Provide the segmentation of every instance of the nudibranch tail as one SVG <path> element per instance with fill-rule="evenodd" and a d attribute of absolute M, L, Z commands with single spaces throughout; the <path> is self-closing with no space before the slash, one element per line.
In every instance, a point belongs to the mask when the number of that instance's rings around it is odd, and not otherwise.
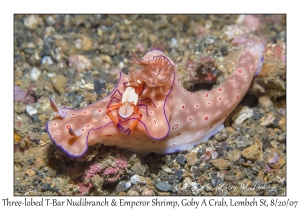
<path fill-rule="evenodd" d="M 208 110 L 214 110 L 207 117 L 213 117 L 217 115 L 225 120 L 228 115 L 238 104 L 242 99 L 247 92 L 249 88 L 253 78 L 260 70 L 262 66 L 263 62 L 262 55 L 264 46 L 261 40 L 256 37 L 252 37 L 247 40 L 245 44 L 236 61 L 236 65 L 234 71 L 226 81 L 218 87 L 206 93 L 202 97 L 206 103 L 204 107 Z M 211 107 L 212 109 L 208 108 Z"/>
<path fill-rule="evenodd" d="M 238 104 L 247 92 L 256 71 L 261 68 L 262 62 L 261 58 L 264 47 L 261 41 L 258 38 L 254 37 L 248 40 L 236 61 L 236 66 L 234 71 L 224 83 L 217 87 L 209 91 L 203 91 L 192 93 L 187 91 L 181 86 L 179 77 L 176 73 L 175 83 L 170 96 L 170 102 L 172 106 L 170 125 L 171 129 L 169 136 L 174 136 L 169 142 L 174 144 L 178 148 L 192 148 L 193 142 L 195 145 L 207 140 L 218 131 L 223 128 L 223 123 L 228 116 Z M 167 151 L 173 151 L 172 148 L 168 148 Z"/>
<path fill-rule="evenodd" d="M 199 97 L 203 98 L 204 103 L 204 108 L 212 111 L 207 116 L 211 118 L 217 115 L 225 120 L 228 115 L 238 104 L 242 99 L 247 92 L 249 88 L 253 78 L 260 70 L 262 66 L 262 54 L 264 46 L 261 40 L 256 37 L 252 37 L 247 40 L 242 51 L 240 53 L 236 61 L 235 70 L 225 82 L 216 88 L 210 91 L 202 93 Z"/>

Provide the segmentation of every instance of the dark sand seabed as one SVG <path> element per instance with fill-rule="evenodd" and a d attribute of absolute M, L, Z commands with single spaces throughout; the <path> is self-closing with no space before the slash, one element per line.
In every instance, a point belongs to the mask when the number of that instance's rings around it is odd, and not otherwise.
<path fill-rule="evenodd" d="M 286 34 L 286 15 L 15 15 L 14 20 L 14 195 L 151 195 L 155 196 L 166 195 L 264 195 L 269 196 L 286 195 Z M 48 98 L 53 98 L 62 107 L 82 108 L 104 97 L 113 89 L 120 71 L 127 73 L 130 66 L 130 51 L 134 52 L 141 58 L 154 41 L 159 40 L 168 44 L 167 54 L 176 64 L 184 87 L 191 91 L 210 89 L 224 81 L 232 71 L 240 48 L 231 44 L 241 37 L 247 37 L 253 35 L 258 36 L 266 41 L 264 53 L 264 66 L 245 97 L 240 104 L 225 122 L 225 128 L 206 142 L 188 151 L 163 155 L 152 154 L 144 155 L 115 147 L 97 145 L 90 147 L 87 153 L 78 159 L 70 157 L 53 143 L 46 132 L 46 122 L 54 116 Z M 243 120 L 236 120 L 242 115 L 247 115 Z"/>

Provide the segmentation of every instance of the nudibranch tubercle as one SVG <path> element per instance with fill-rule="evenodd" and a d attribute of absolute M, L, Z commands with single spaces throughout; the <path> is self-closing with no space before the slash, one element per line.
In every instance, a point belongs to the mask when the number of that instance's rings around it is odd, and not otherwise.
<path fill-rule="evenodd" d="M 131 69 L 131 77 L 120 72 L 117 84 L 113 91 L 106 97 L 84 108 L 77 110 L 64 107 L 60 109 L 51 98 L 50 103 L 57 115 L 51 120 L 47 122 L 47 132 L 56 145 L 60 147 L 71 156 L 80 158 L 87 150 L 89 145 L 100 143 L 111 146 L 116 146 L 138 152 L 145 153 L 154 152 L 160 154 L 165 154 L 190 149 L 199 144 L 206 141 L 212 136 L 224 128 L 223 123 L 226 118 L 241 100 L 246 93 L 254 76 L 260 71 L 263 61 L 262 57 L 263 45 L 259 38 L 253 37 L 248 39 L 236 62 L 235 70 L 225 82 L 218 87 L 210 91 L 190 92 L 183 88 L 173 61 L 163 53 L 165 46 L 155 43 L 142 59 L 138 59 L 133 53 L 132 58 L 133 67 L 137 66 L 140 69 Z M 139 121 L 128 137 L 112 120 L 107 111 L 107 107 L 118 103 L 122 100 L 122 95 L 131 81 L 142 81 L 144 85 L 136 105 L 142 116 L 139 120 L 137 112 L 126 118 L 120 117 L 116 108 L 111 114 L 119 118 L 119 123 L 123 129 L 128 129 L 134 121 Z"/>

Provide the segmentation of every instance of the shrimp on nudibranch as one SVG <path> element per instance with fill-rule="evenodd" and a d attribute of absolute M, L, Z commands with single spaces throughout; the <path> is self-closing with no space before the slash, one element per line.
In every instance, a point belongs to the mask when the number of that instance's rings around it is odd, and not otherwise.
<path fill-rule="evenodd" d="M 246 93 L 254 76 L 261 70 L 262 60 L 263 43 L 257 38 L 253 37 L 248 39 L 237 59 L 235 70 L 225 82 L 218 87 L 210 91 L 190 92 L 182 87 L 174 62 L 164 54 L 165 45 L 155 42 L 150 50 L 140 59 L 132 52 L 130 75 L 120 73 L 116 87 L 108 96 L 84 108 L 77 110 L 66 108 L 59 108 L 51 98 L 50 105 L 57 114 L 53 119 L 47 122 L 47 132 L 56 145 L 60 147 L 71 156 L 80 157 L 87 151 L 89 145 L 100 143 L 111 146 L 116 146 L 138 152 L 145 153 L 155 152 L 161 154 L 176 152 L 182 150 L 188 150 L 201 143 L 206 141 L 212 136 L 224 128 L 223 123 L 226 118 L 242 99 Z"/>

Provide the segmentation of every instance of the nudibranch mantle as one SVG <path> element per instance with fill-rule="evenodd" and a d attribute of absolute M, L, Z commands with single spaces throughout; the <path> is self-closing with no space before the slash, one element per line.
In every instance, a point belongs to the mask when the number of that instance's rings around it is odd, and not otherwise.
<path fill-rule="evenodd" d="M 237 60 L 235 70 L 225 82 L 215 89 L 208 91 L 190 92 L 183 88 L 173 61 L 162 52 L 166 46 L 155 43 L 142 59 L 138 59 L 133 53 L 132 58 L 133 68 L 130 75 L 119 73 L 117 85 L 111 93 L 101 100 L 79 110 L 75 110 L 65 107 L 60 109 L 51 98 L 50 103 L 57 115 L 51 120 L 47 122 L 47 131 L 51 139 L 69 155 L 75 157 L 79 157 L 85 154 L 89 146 L 99 143 L 110 146 L 116 146 L 137 152 L 165 154 L 190 149 L 199 144 L 206 141 L 212 136 L 224 128 L 223 123 L 226 118 L 233 110 L 245 95 L 254 76 L 259 72 L 263 62 L 262 58 L 263 44 L 256 36 L 247 40 Z M 131 82 L 141 81 L 144 85 L 138 96 L 138 101 L 135 106 L 139 113 L 134 113 L 128 118 L 119 117 L 117 108 L 110 113 L 119 120 L 115 123 L 108 113 L 108 107 L 117 105 L 122 99 L 122 95 Z M 124 133 L 134 123 L 136 124 L 130 134 Z"/>

